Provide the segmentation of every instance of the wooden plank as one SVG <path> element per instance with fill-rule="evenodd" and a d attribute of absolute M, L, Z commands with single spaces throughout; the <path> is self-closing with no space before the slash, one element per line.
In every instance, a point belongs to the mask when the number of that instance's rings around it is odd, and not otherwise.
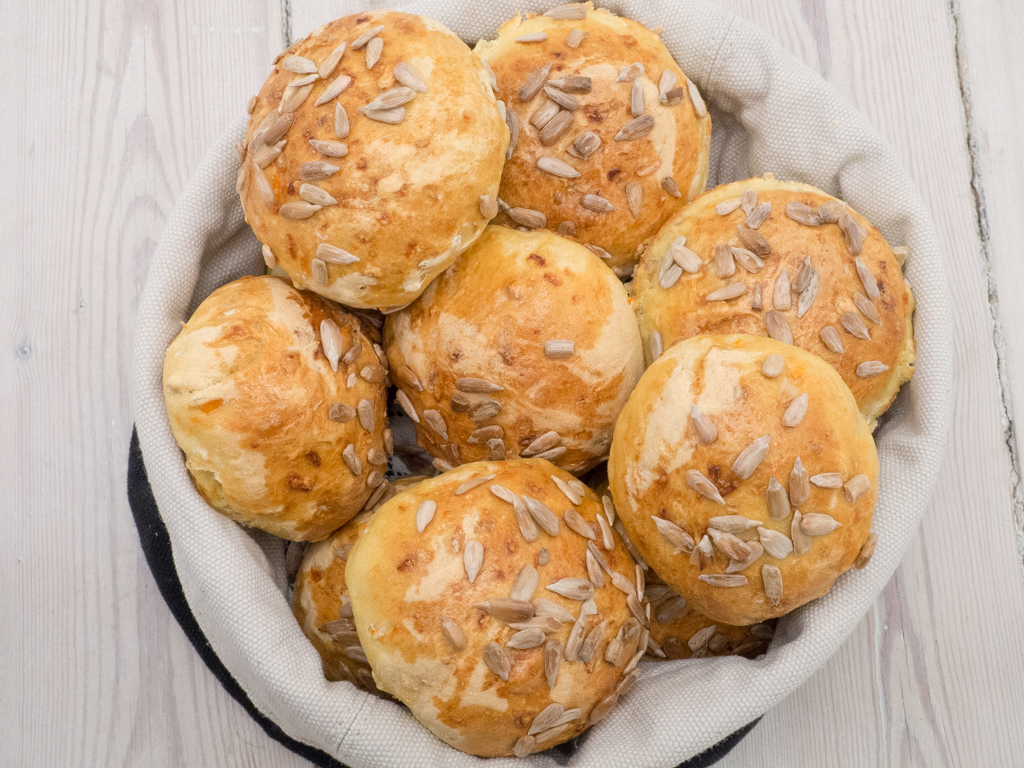
<path fill-rule="evenodd" d="M 897 3 L 790 2 L 765 4 L 750 0 L 729 0 L 725 5 L 769 32 L 789 51 L 825 77 L 869 119 L 897 151 L 932 210 L 946 253 L 950 282 L 955 288 L 955 402 L 949 452 L 919 537 L 880 600 L 837 656 L 794 695 L 773 710 L 721 765 L 725 768 L 753 765 L 936 766 L 1007 765 L 1024 751 L 1024 740 L 1017 725 L 1024 716 L 1024 664 L 1018 643 L 1024 626 L 1024 608 L 1010 492 L 1010 462 L 1004 442 L 1001 399 L 989 311 L 986 266 L 978 234 L 954 42 L 955 29 L 945 4 L 921 1 Z M 995 60 L 987 79 L 1011 80 L 1001 73 L 1015 71 L 1008 60 Z M 994 112 L 986 119 L 1003 127 L 1008 140 L 1017 123 Z M 986 46 L 991 22 L 977 33 Z M 1007 48 L 1012 50 L 1013 31 L 1005 30 Z M 1015 260 L 1015 250 L 1002 250 Z"/>
<path fill-rule="evenodd" d="M 127 389 L 135 305 L 153 248 L 173 204 L 208 145 L 243 108 L 280 46 L 281 15 L 277 0 L 209 3 L 199 0 L 141 4 L 127 0 L 80 0 L 59 5 L 0 2 L 0 45 L 9 59 L 0 73 L 6 104 L 0 122 L 9 150 L 5 168 L 12 183 L 0 222 L 7 277 L 0 285 L 0 381 L 4 382 L 0 408 L 0 480 L 8 541 L 0 566 L 0 648 L 1 765 L 72 766 L 158 765 L 295 766 L 306 763 L 270 740 L 210 675 L 169 614 L 143 561 L 124 493 L 126 455 L 131 426 Z"/>

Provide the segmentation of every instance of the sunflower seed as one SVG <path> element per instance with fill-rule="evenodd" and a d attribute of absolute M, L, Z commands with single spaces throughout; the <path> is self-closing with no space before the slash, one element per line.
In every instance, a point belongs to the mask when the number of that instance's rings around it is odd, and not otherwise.
<path fill-rule="evenodd" d="M 333 100 L 350 86 L 352 82 L 352 78 L 346 75 L 341 75 L 333 81 L 332 81 L 315 102 L 315 106 L 319 106 L 327 103 Z"/>
<path fill-rule="evenodd" d="M 490 393 L 502 391 L 504 388 L 485 379 L 469 377 L 463 377 L 456 380 L 456 386 L 459 391 L 469 393 Z"/>
<path fill-rule="evenodd" d="M 337 138 L 344 138 L 348 137 L 350 128 L 349 120 L 346 110 L 340 103 L 336 103 L 335 109 L 334 126 L 335 134 Z"/>
<path fill-rule="evenodd" d="M 711 517 L 708 522 L 709 527 L 713 528 L 726 533 L 733 534 L 744 532 L 748 530 L 762 526 L 762 522 L 739 515 L 726 515 Z"/>
<path fill-rule="evenodd" d="M 896 246 L 892 248 L 892 252 L 897 262 L 902 269 L 909 254 L 909 249 L 905 246 Z"/>
<path fill-rule="evenodd" d="M 837 223 L 844 236 L 845 243 L 849 253 L 855 256 L 859 256 L 862 250 L 863 240 L 867 233 L 865 228 L 852 216 L 848 213 L 845 213 L 838 218 Z"/>
<path fill-rule="evenodd" d="M 415 423 L 420 423 L 420 418 L 416 411 L 414 406 L 408 396 L 400 389 L 396 391 L 396 400 L 406 414 Z"/>
<path fill-rule="evenodd" d="M 787 269 L 783 269 L 776 281 L 773 293 L 773 308 L 776 310 L 787 310 L 791 308 L 791 288 Z"/>
<path fill-rule="evenodd" d="M 855 259 L 856 268 L 868 299 L 873 300 L 878 298 L 879 294 L 879 290 L 876 282 L 869 269 L 859 257 Z M 877 310 L 875 310 L 873 305 L 870 305 L 876 316 L 877 316 Z M 877 322 L 880 324 L 880 318 Z"/>
<path fill-rule="evenodd" d="M 764 319 L 766 329 L 770 337 L 778 341 L 789 344 L 793 344 L 793 337 L 791 329 L 787 320 L 782 314 L 774 310 L 766 312 Z"/>
<path fill-rule="evenodd" d="M 741 195 L 741 207 L 748 216 L 757 204 L 757 194 L 755 190 L 750 188 L 746 188 Z"/>
<path fill-rule="evenodd" d="M 290 220 L 302 220 L 308 218 L 318 211 L 323 207 L 302 201 L 300 202 L 290 202 L 282 205 L 279 211 L 281 217 Z"/>
<path fill-rule="evenodd" d="M 789 516 L 790 512 L 790 500 L 784 487 L 776 481 L 774 477 L 771 477 L 766 492 L 766 499 L 771 517 L 775 520 L 782 520 Z"/>
<path fill-rule="evenodd" d="M 733 198 L 717 204 L 716 207 L 716 212 L 720 215 L 727 215 L 733 212 L 739 208 L 741 204 L 741 198 Z"/>
<path fill-rule="evenodd" d="M 871 489 L 871 481 L 866 474 L 860 474 L 851 478 L 844 486 L 844 494 L 847 502 L 854 503 Z"/>
<path fill-rule="evenodd" d="M 739 282 L 727 284 L 727 285 L 717 290 L 710 293 L 706 296 L 706 301 L 710 302 L 717 301 L 727 301 L 741 296 L 746 293 L 746 284 Z"/>
<path fill-rule="evenodd" d="M 360 423 L 364 430 L 373 432 L 375 420 L 375 410 L 372 402 L 367 399 L 361 399 L 357 405 L 357 411 Z"/>
<path fill-rule="evenodd" d="M 292 54 L 285 57 L 281 62 L 282 68 L 291 72 L 299 74 L 312 74 L 318 72 L 318 68 L 312 61 L 307 58 Z"/>
<path fill-rule="evenodd" d="M 388 462 L 386 452 L 378 448 L 370 448 L 366 457 L 371 464 L 380 465 L 386 465 Z"/>
<path fill-rule="evenodd" d="M 456 496 L 462 495 L 488 481 L 493 479 L 495 475 L 491 474 L 472 478 L 461 484 L 455 491 Z M 425 418 L 428 413 L 437 413 L 439 417 L 440 415 L 437 411 L 424 411 Z M 447 435 L 442 436 L 447 440 Z"/>
<path fill-rule="evenodd" d="M 705 647 L 717 631 L 717 625 L 713 625 L 700 629 L 692 635 L 688 642 L 688 646 L 693 653 Z"/>
<path fill-rule="evenodd" d="M 820 334 L 821 340 L 830 351 L 839 354 L 843 354 L 844 350 L 838 333 L 834 327 L 830 325 L 821 329 Z"/>
<path fill-rule="evenodd" d="M 258 98 L 256 95 L 253 95 L 247 103 L 247 107 L 246 108 L 247 114 L 252 114 L 255 108 Z"/>
<path fill-rule="evenodd" d="M 303 163 L 300 169 L 300 178 L 305 181 L 313 181 L 327 179 L 339 170 L 339 167 L 324 161 L 311 161 Z"/>
<path fill-rule="evenodd" d="M 534 613 L 533 605 L 526 601 L 503 598 L 493 598 L 487 601 L 477 603 L 473 606 L 482 610 L 498 620 L 508 622 L 520 622 L 528 620 L 533 617 Z"/>
<path fill-rule="evenodd" d="M 834 223 L 838 222 L 839 218 L 846 213 L 847 206 L 842 200 L 832 199 L 820 206 L 817 211 L 819 217 L 823 223 Z"/>
<path fill-rule="evenodd" d="M 299 195 L 307 202 L 323 207 L 337 204 L 337 200 L 324 190 L 312 184 L 305 183 L 300 186 Z"/>
<path fill-rule="evenodd" d="M 589 93 L 592 89 L 592 80 L 589 76 L 572 75 L 557 79 L 549 80 L 546 85 L 554 87 L 566 93 Z"/>
<path fill-rule="evenodd" d="M 800 507 L 807 499 L 809 495 L 809 479 L 808 474 L 804 468 L 800 457 L 797 457 L 790 475 L 789 484 L 789 500 L 793 507 Z"/>
<path fill-rule="evenodd" d="M 758 534 L 760 542 L 766 552 L 771 556 L 778 559 L 783 559 L 789 555 L 793 549 L 793 544 L 789 538 L 780 532 L 763 527 L 758 529 Z"/>
<path fill-rule="evenodd" d="M 785 211 L 786 215 L 791 219 L 801 224 L 808 226 L 821 226 L 822 220 L 818 211 L 803 203 L 798 201 L 792 201 L 787 204 Z"/>
<path fill-rule="evenodd" d="M 384 29 L 384 25 L 379 25 L 369 29 L 356 39 L 351 45 L 351 50 L 358 50 L 366 46 L 370 41 L 378 36 Z"/>
<path fill-rule="evenodd" d="M 349 152 L 346 143 L 335 141 L 310 139 L 309 144 L 321 154 L 330 157 L 344 157 Z"/>
<path fill-rule="evenodd" d="M 794 546 L 794 550 L 797 555 L 803 555 L 810 551 L 812 542 L 810 536 L 803 531 L 802 524 L 803 517 L 799 510 L 795 510 L 793 516 L 791 523 L 790 537 Z"/>
<path fill-rule="evenodd" d="M 726 532 L 710 526 L 707 530 L 707 534 L 710 538 L 716 547 L 732 559 L 737 560 L 743 560 L 750 556 L 751 549 L 749 544 L 731 533 Z"/>
<path fill-rule="evenodd" d="M 771 254 L 771 247 L 767 240 L 759 233 L 745 225 L 742 224 L 737 226 L 738 235 L 744 247 L 759 256 L 766 256 Z"/>
<path fill-rule="evenodd" d="M 362 663 L 368 663 L 366 655 L 363 649 L 357 645 L 353 645 L 345 648 L 344 653 L 348 658 L 354 661 Z"/>
<path fill-rule="evenodd" d="M 557 447 L 536 455 L 535 458 L 548 460 L 553 462 L 567 452 L 567 448 L 563 447 Z"/>
<path fill-rule="evenodd" d="M 881 325 L 881 317 L 877 309 L 865 295 L 859 292 L 855 292 L 853 297 L 854 303 L 858 310 L 867 318 L 877 325 Z"/>
<path fill-rule="evenodd" d="M 539 130 L 543 128 L 561 109 L 559 105 L 550 99 L 543 102 L 539 108 L 533 112 L 529 119 L 530 124 Z"/>
<path fill-rule="evenodd" d="M 748 479 L 763 461 L 769 451 L 770 435 L 766 434 L 752 442 L 737 458 L 732 465 L 733 472 L 741 479 Z"/>
<path fill-rule="evenodd" d="M 341 336 L 340 330 L 335 321 L 329 318 L 325 318 L 320 324 L 321 343 L 324 353 L 332 367 L 333 371 L 337 372 L 339 359 L 343 351 L 343 340 Z"/>
<path fill-rule="evenodd" d="M 578 661 L 579 657 L 579 652 L 583 642 L 585 633 L 586 625 L 585 616 L 581 616 L 574 624 L 567 641 L 564 652 L 565 659 L 569 661 Z"/>
<path fill-rule="evenodd" d="M 707 107 L 696 85 L 688 79 L 686 84 L 688 93 L 696 114 L 700 118 L 704 118 L 707 114 Z M 668 99 L 671 104 L 671 98 Z M 672 95 L 668 94 L 669 97 Z"/>
<path fill-rule="evenodd" d="M 555 114 L 544 126 L 540 131 L 539 138 L 542 145 L 548 146 L 554 143 L 571 128 L 574 122 L 574 118 L 572 112 L 563 110 Z"/>
<path fill-rule="evenodd" d="M 757 310 L 762 310 L 762 284 L 758 282 L 755 283 L 751 305 L 752 309 Z"/>
<path fill-rule="evenodd" d="M 499 439 L 494 438 L 487 441 L 488 453 L 489 460 L 496 461 L 503 461 L 506 457 L 505 448 L 503 442 Z"/>
<path fill-rule="evenodd" d="M 479 199 L 479 208 L 482 216 L 488 220 L 492 219 L 497 215 L 498 211 L 497 199 L 496 196 L 487 194 L 488 195 L 482 195 Z"/>
<path fill-rule="evenodd" d="M 797 305 L 797 317 L 801 318 L 809 311 L 813 304 L 819 291 L 820 281 L 820 277 L 817 269 L 812 269 L 807 287 L 799 294 Z"/>
<path fill-rule="evenodd" d="M 678 595 L 674 595 L 660 605 L 655 613 L 655 620 L 659 623 L 669 623 L 685 615 L 687 608 L 687 603 L 685 599 Z"/>
<path fill-rule="evenodd" d="M 432 409 L 425 409 L 422 415 L 425 422 L 430 428 L 444 440 L 448 441 L 448 436 L 447 427 L 443 418 L 439 411 Z M 459 495 L 458 490 L 455 495 Z"/>
<path fill-rule="evenodd" d="M 557 516 L 554 513 L 548 506 L 538 500 L 523 494 L 522 498 L 530 514 L 541 528 L 549 535 L 556 536 L 559 534 L 560 528 Z"/>
<path fill-rule="evenodd" d="M 365 56 L 367 70 L 372 69 L 379 60 L 383 49 L 383 41 L 380 37 L 375 37 L 366 45 Z"/>
<path fill-rule="evenodd" d="M 724 588 L 746 586 L 749 580 L 741 574 L 700 574 L 698 579 L 712 586 Z"/>
<path fill-rule="evenodd" d="M 733 250 L 728 244 L 720 244 L 715 246 L 714 252 L 716 267 L 716 275 L 721 278 L 730 277 L 735 273 L 735 264 L 733 256 Z"/>
<path fill-rule="evenodd" d="M 585 560 L 588 576 L 591 583 L 598 589 L 604 587 L 605 582 L 602 570 L 596 560 L 588 550 L 586 553 Z"/>
<path fill-rule="evenodd" d="M 584 663 L 590 662 L 604 638 L 607 621 L 605 621 L 593 628 L 586 636 L 579 653 L 579 660 Z M 566 712 L 563 718 L 567 716 L 573 711 L 577 714 L 572 719 L 579 716 L 580 710 L 572 710 Z"/>
<path fill-rule="evenodd" d="M 860 316 L 853 312 L 844 312 L 841 317 L 840 320 L 845 330 L 855 337 L 870 341 L 870 335 L 866 326 Z"/>
<path fill-rule="evenodd" d="M 594 586 L 589 580 L 578 578 L 564 578 L 546 586 L 546 589 L 569 599 L 583 601 L 593 597 L 594 593 Z"/>
<path fill-rule="evenodd" d="M 667 255 L 685 272 L 691 274 L 697 273 L 703 266 L 703 262 L 697 254 L 685 246 L 685 237 L 679 237 L 672 244 L 667 251 Z"/>
<path fill-rule="evenodd" d="M 771 201 L 766 201 L 755 206 L 749 213 L 744 223 L 748 227 L 752 229 L 756 229 L 769 217 L 771 210 Z"/>
<path fill-rule="evenodd" d="M 539 583 L 539 575 L 535 568 L 531 565 L 526 565 L 520 571 L 509 593 L 509 599 L 522 602 L 526 602 L 530 600 Z"/>
<path fill-rule="evenodd" d="M 507 683 L 510 670 L 510 662 L 503 650 L 496 642 L 489 642 L 483 647 L 482 656 L 484 662 L 491 671 Z"/>
<path fill-rule="evenodd" d="M 530 628 L 517 631 L 506 644 L 506 647 L 517 649 L 528 649 L 536 647 L 544 643 L 546 639 L 544 631 L 538 628 Z"/>
<path fill-rule="evenodd" d="M 280 155 L 288 141 L 282 140 L 275 144 L 268 146 L 261 146 L 253 155 L 253 162 L 262 169 L 267 167 L 271 163 Z"/>
<path fill-rule="evenodd" d="M 330 635 L 335 635 L 341 633 L 350 633 L 355 631 L 355 627 L 351 619 L 352 618 L 344 617 L 326 623 L 319 627 L 319 631 L 323 632 Z M 302 551 L 301 546 L 292 547 L 291 544 L 300 544 L 297 542 L 291 542 L 288 549 L 288 553 L 298 551 L 301 557 Z"/>
<path fill-rule="evenodd" d="M 763 268 L 764 262 L 754 253 L 748 249 L 737 247 L 731 247 L 731 251 L 734 258 L 744 269 L 751 273 L 757 273 Z"/>
<path fill-rule="evenodd" d="M 602 495 L 602 504 L 607 520 L 610 525 L 614 525 L 616 520 L 616 509 L 614 503 L 609 495 Z"/>
<path fill-rule="evenodd" d="M 556 7 L 544 13 L 544 16 L 556 19 L 565 20 L 569 19 L 576 20 L 586 19 L 587 13 L 587 7 L 582 3 L 573 3 Z"/>
<path fill-rule="evenodd" d="M 691 469 L 687 471 L 687 483 L 690 488 L 694 490 L 700 495 L 710 500 L 724 505 L 724 500 L 721 496 L 716 486 L 699 471 Z"/>
<path fill-rule="evenodd" d="M 890 369 L 888 366 L 879 361 L 875 360 L 860 363 L 856 369 L 856 376 L 863 378 L 871 378 L 879 375 Z"/>
<path fill-rule="evenodd" d="M 548 78 L 553 63 L 549 61 L 542 67 L 530 74 L 518 93 L 519 100 L 522 102 L 528 102 L 543 88 Z"/>
<path fill-rule="evenodd" d="M 634 118 L 623 125 L 614 138 L 617 141 L 626 141 L 638 139 L 647 135 L 653 130 L 654 124 L 654 117 L 648 113 L 639 117 Z"/>
<path fill-rule="evenodd" d="M 453 621 L 442 614 L 441 617 L 441 629 L 442 635 L 447 643 L 455 650 L 460 652 L 464 650 L 466 646 L 466 638 L 461 628 Z"/>
<path fill-rule="evenodd" d="M 369 104 L 366 105 L 366 109 L 378 111 L 381 110 L 389 110 L 403 105 L 413 100 L 417 93 L 411 88 L 403 86 L 399 86 L 388 90 L 381 94 Z"/>
<path fill-rule="evenodd" d="M 635 117 L 639 117 L 645 113 L 645 104 L 643 84 L 644 78 L 638 77 L 633 82 L 631 89 L 631 114 Z"/>
<path fill-rule="evenodd" d="M 578 505 L 582 503 L 583 498 L 583 494 L 572 488 L 570 486 L 567 482 L 552 474 L 551 479 L 563 494 L 569 499 L 571 503 Z"/>
<path fill-rule="evenodd" d="M 580 29 L 571 29 L 566 39 L 566 45 L 569 47 L 574 49 L 578 47 L 582 41 L 586 39 L 589 35 L 589 33 Z"/>
<path fill-rule="evenodd" d="M 405 107 L 398 107 L 390 109 L 373 109 L 368 106 L 363 106 L 357 110 L 372 120 L 392 125 L 401 123 L 404 119 L 405 115 Z"/>
<path fill-rule="evenodd" d="M 792 401 L 783 416 L 782 422 L 784 427 L 796 427 L 802 422 L 807 410 L 809 397 L 808 393 L 804 393 Z"/>
<path fill-rule="evenodd" d="M 659 532 L 665 540 L 677 550 L 687 554 L 691 553 L 695 545 L 693 540 L 688 533 L 679 526 L 672 522 L 654 515 L 651 515 Z"/>
<path fill-rule="evenodd" d="M 717 437 L 717 429 L 711 419 L 704 414 L 695 403 L 691 404 L 690 417 L 694 429 L 702 443 L 707 444 L 713 443 Z"/>
<path fill-rule="evenodd" d="M 597 212 L 610 212 L 616 210 L 616 207 L 607 200 L 599 195 L 595 194 L 584 194 L 581 199 L 581 205 L 586 209 Z"/>
<path fill-rule="evenodd" d="M 877 535 L 872 532 L 868 536 L 855 561 L 854 566 L 856 569 L 860 570 L 867 566 L 873 555 L 877 545 Z"/>
<path fill-rule="evenodd" d="M 666 94 L 674 88 L 678 80 L 676 73 L 666 68 L 662 73 L 660 78 L 658 87 L 659 91 L 659 100 L 665 101 Z"/>
<path fill-rule="evenodd" d="M 535 33 L 529 33 L 516 38 L 515 39 L 517 42 L 526 43 L 542 42 L 547 40 L 548 35 L 544 32 L 539 32 Z"/>
<path fill-rule="evenodd" d="M 342 454 L 343 461 L 352 473 L 357 476 L 361 474 L 362 470 L 362 466 L 361 462 L 357 456 L 354 445 L 350 444 L 344 450 Z"/>
<path fill-rule="evenodd" d="M 549 431 L 535 439 L 520 453 L 524 457 L 529 457 L 546 451 L 556 446 L 562 441 L 562 437 L 556 431 Z"/>
<path fill-rule="evenodd" d="M 506 109 L 506 123 L 510 133 L 509 143 L 506 152 L 506 159 L 510 159 L 517 144 L 520 131 L 520 120 L 518 115 L 513 109 Z M 502 202 L 499 199 L 499 208 Z"/>
<path fill-rule="evenodd" d="M 549 85 L 545 85 L 542 89 L 552 102 L 553 102 L 566 110 L 573 111 L 577 109 L 579 105 L 577 100 L 571 95 Z"/>
<path fill-rule="evenodd" d="M 235 190 L 237 195 L 243 199 L 247 193 L 250 177 L 249 165 L 244 164 L 239 167 L 237 172 Z M 272 190 L 269 190 L 269 183 L 267 183 L 267 188 L 270 193 L 268 201 L 262 190 L 260 190 L 266 204 L 270 206 L 273 202 L 273 195 Z M 264 182 L 266 180 L 264 175 Z"/>
<path fill-rule="evenodd" d="M 648 343 L 650 354 L 653 361 L 658 359 L 661 355 L 663 350 L 663 346 L 661 334 L 656 330 L 654 330 L 649 333 Z"/>
<path fill-rule="evenodd" d="M 311 75 L 294 82 L 287 87 L 281 102 L 278 107 L 279 113 L 283 116 L 291 116 L 304 102 L 312 90 L 312 83 L 300 84 L 298 83 L 307 81 L 311 78 L 315 80 L 317 76 Z M 266 140 L 268 144 L 277 140 L 280 136 L 269 138 L 273 134 L 268 134 Z"/>
<path fill-rule="evenodd" d="M 801 530 L 809 536 L 821 536 L 829 534 L 842 525 L 829 515 L 822 513 L 804 513 L 801 522 Z"/>
<path fill-rule="evenodd" d="M 781 572 L 777 566 L 770 564 L 764 564 L 762 567 L 762 580 L 765 593 L 774 606 L 778 606 L 783 594 L 783 582 Z"/>
<path fill-rule="evenodd" d="M 639 62 L 634 62 L 621 69 L 616 81 L 621 82 L 632 81 L 639 77 L 645 73 L 645 69 L 643 64 Z"/>
<path fill-rule="evenodd" d="M 659 285 L 664 289 L 669 289 L 678 281 L 682 274 L 682 268 L 669 257 L 664 266 L 659 277 Z"/>
<path fill-rule="evenodd" d="M 333 421 L 341 423 L 346 423 L 356 417 L 356 412 L 352 407 L 342 403 L 333 403 L 330 409 L 329 418 Z"/>
<path fill-rule="evenodd" d="M 513 747 L 513 752 L 516 757 L 523 758 L 527 757 L 536 749 L 537 743 L 536 739 L 532 736 L 527 735 L 520 738 L 516 741 Z"/>
<path fill-rule="evenodd" d="M 360 342 L 356 342 L 342 358 L 342 362 L 348 364 L 353 362 L 362 354 L 362 345 Z"/>
<path fill-rule="evenodd" d="M 498 401 L 491 399 L 487 399 L 473 406 L 470 410 L 468 415 L 471 420 L 475 422 L 484 421 L 498 415 L 502 409 L 502 405 Z"/>
<path fill-rule="evenodd" d="M 746 569 L 762 556 L 764 549 L 762 545 L 754 540 L 746 543 L 750 550 L 750 554 L 745 558 L 740 560 L 732 559 L 726 569 L 727 574 L 737 573 Z"/>
<path fill-rule="evenodd" d="M 562 623 L 571 622 L 575 620 L 571 613 L 563 607 L 545 598 L 538 598 L 533 601 L 536 616 L 553 618 Z"/>
<path fill-rule="evenodd" d="M 582 174 L 566 162 L 551 157 L 543 156 L 536 161 L 536 167 L 540 170 L 544 172 L 557 177 L 569 179 L 578 177 Z"/>
<path fill-rule="evenodd" d="M 663 190 L 672 197 L 681 198 L 682 194 L 674 178 L 670 176 L 666 176 L 661 180 L 660 184 Z"/>
<path fill-rule="evenodd" d="M 506 213 L 516 223 L 531 229 L 545 228 L 547 222 L 546 217 L 542 212 L 532 209 L 517 207 L 509 209 Z"/>

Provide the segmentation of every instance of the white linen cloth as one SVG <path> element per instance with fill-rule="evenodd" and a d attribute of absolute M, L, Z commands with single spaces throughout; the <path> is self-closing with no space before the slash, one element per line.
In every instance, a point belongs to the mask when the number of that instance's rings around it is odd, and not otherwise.
<path fill-rule="evenodd" d="M 668 49 L 705 96 L 714 119 L 710 186 L 771 171 L 780 179 L 808 182 L 844 199 L 881 229 L 891 244 L 910 246 L 906 274 L 916 297 L 917 369 L 876 434 L 880 459 L 880 492 L 874 525 L 880 541 L 868 568 L 843 575 L 829 594 L 782 619 L 769 653 L 755 661 L 735 657 L 648 664 L 632 690 L 568 760 L 569 766 L 675 766 L 758 717 L 807 680 L 840 646 L 888 582 L 915 531 L 932 491 L 942 457 L 951 403 L 951 317 L 948 287 L 930 215 L 890 147 L 837 93 L 752 25 L 703 0 L 621 0 L 600 5 L 661 30 Z M 267 536 L 251 535 L 207 506 L 194 488 L 168 424 L 161 387 L 163 352 L 193 308 L 216 287 L 242 275 L 262 272 L 259 244 L 246 226 L 234 186 L 238 162 L 232 146 L 242 137 L 246 120 L 240 119 L 212 147 L 174 210 L 152 262 L 139 307 L 132 388 L 134 414 L 149 479 L 168 531 L 184 593 L 215 651 L 258 708 L 294 738 L 324 750 L 350 766 L 459 768 L 483 762 L 450 748 L 419 726 L 406 709 L 323 677 L 319 657 L 300 631 L 283 592 L 283 558 Z M 518 10 L 542 11 L 552 6 L 529 0 L 427 0 L 403 9 L 439 19 L 472 45 L 479 37 L 493 37 L 499 25 Z M 532 766 L 555 766 L 554 757 L 541 753 L 525 760 Z M 514 759 L 495 759 L 490 766 L 511 766 Z"/>

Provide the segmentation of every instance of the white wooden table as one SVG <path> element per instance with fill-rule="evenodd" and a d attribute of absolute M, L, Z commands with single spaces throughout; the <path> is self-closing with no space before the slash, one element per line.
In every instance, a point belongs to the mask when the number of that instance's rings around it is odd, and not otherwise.
<path fill-rule="evenodd" d="M 6 172 L 0 222 L 0 513 L 6 540 L 0 555 L 0 766 L 300 766 L 308 764 L 267 737 L 207 671 L 170 615 L 142 558 L 125 495 L 126 454 L 131 427 L 127 384 L 136 304 L 153 250 L 178 195 L 206 149 L 258 88 L 286 37 L 301 37 L 321 22 L 387 0 L 70 0 L 56 4 L 6 0 L 0 3 L 0 126 Z M 1024 439 L 1015 417 L 1024 400 L 1024 174 L 1022 158 L 1024 3 L 1014 0 L 723 0 L 724 4 L 761 27 L 839 89 L 894 146 L 932 209 L 942 241 L 955 299 L 955 405 L 945 465 L 919 535 L 893 581 L 836 657 L 762 721 L 721 766 L 1024 766 L 1024 500 L 1019 461 Z"/>

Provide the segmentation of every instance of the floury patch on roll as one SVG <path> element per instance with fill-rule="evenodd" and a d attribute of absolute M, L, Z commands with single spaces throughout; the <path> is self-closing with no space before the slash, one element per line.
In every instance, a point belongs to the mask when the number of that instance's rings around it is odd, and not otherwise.
<path fill-rule="evenodd" d="M 358 636 L 379 688 L 404 702 L 420 722 L 451 746 L 479 756 L 526 755 L 568 740 L 605 716 L 639 676 L 637 665 L 647 646 L 649 619 L 641 573 L 609 525 L 603 506 L 585 485 L 543 459 L 472 463 L 425 481 L 391 499 L 375 513 L 348 557 L 346 576 Z"/>
<path fill-rule="evenodd" d="M 912 318 L 915 302 L 901 271 L 906 248 L 891 248 L 878 230 L 840 200 L 806 184 L 778 181 L 769 175 L 716 187 L 691 203 L 663 227 L 646 250 L 634 278 L 633 291 L 648 361 L 680 339 L 704 333 L 748 333 L 766 335 L 798 346 L 828 361 L 852 390 L 860 408 L 873 427 L 876 418 L 888 408 L 902 384 L 911 378 L 915 356 Z"/>
<path fill-rule="evenodd" d="M 501 182 L 502 215 L 495 221 L 513 226 L 546 227 L 588 243 L 620 276 L 627 276 L 638 258 L 640 246 L 687 202 L 704 191 L 708 173 L 711 120 L 699 91 L 678 66 L 655 31 L 586 2 L 538 15 L 516 16 L 501 27 L 495 40 L 480 40 L 474 50 L 491 67 L 511 131 L 508 156 Z"/>
<path fill-rule="evenodd" d="M 216 289 L 200 305 L 165 353 L 163 376 L 164 395 L 171 427 L 198 489 L 210 505 L 235 521 L 292 541 L 319 541 L 351 519 L 385 482 L 386 365 L 376 329 L 314 294 L 299 291 L 278 277 L 246 277 Z"/>
<path fill-rule="evenodd" d="M 307 546 L 295 579 L 292 606 L 297 620 L 304 633 L 321 656 L 325 678 L 332 681 L 346 680 L 371 693 L 378 693 L 365 654 L 360 646 L 354 624 L 352 606 L 345 578 L 346 563 L 352 547 L 365 530 L 374 509 L 370 509 L 359 514 L 327 539 Z M 414 487 L 423 477 L 407 477 L 390 484 L 380 503 L 385 502 L 401 491 Z"/>
<path fill-rule="evenodd" d="M 875 540 L 870 531 L 878 487 L 878 457 L 871 433 L 850 391 L 829 364 L 801 349 L 763 336 L 697 336 L 675 344 L 648 368 L 618 420 L 608 468 L 614 504 L 634 546 L 661 578 L 698 611 L 717 622 L 743 626 L 778 617 L 826 593 L 836 578 L 854 566 L 863 567 L 872 554 Z"/>
<path fill-rule="evenodd" d="M 547 230 L 524 233 L 493 225 L 414 304 L 388 317 L 385 328 L 386 346 L 400 403 L 416 424 L 419 442 L 436 459 L 435 466 L 442 470 L 468 461 L 538 456 L 574 473 L 588 470 L 607 456 L 616 418 L 643 370 L 639 333 L 625 288 L 602 261 L 582 246 Z"/>
<path fill-rule="evenodd" d="M 509 137 L 485 68 L 464 43 L 442 24 L 427 18 L 394 11 L 368 11 L 329 22 L 285 51 L 250 107 L 251 116 L 237 185 L 247 220 L 264 246 L 268 265 L 279 265 L 296 285 L 356 308 L 384 308 L 408 304 L 482 232 L 492 213 Z"/>

